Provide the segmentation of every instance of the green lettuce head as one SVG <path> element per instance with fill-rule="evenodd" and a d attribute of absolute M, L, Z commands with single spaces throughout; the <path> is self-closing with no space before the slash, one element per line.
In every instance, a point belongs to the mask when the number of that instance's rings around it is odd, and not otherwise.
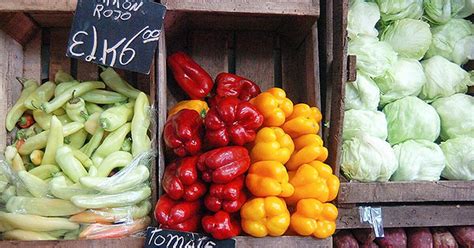
<path fill-rule="evenodd" d="M 441 139 L 446 140 L 463 136 L 469 136 L 474 138 L 474 97 L 464 94 L 456 94 L 449 97 L 441 98 L 433 102 L 432 105 L 435 109 L 440 117 L 441 123 Z"/>
<path fill-rule="evenodd" d="M 381 36 L 381 40 L 389 43 L 398 54 L 400 57 L 410 58 L 418 60 L 422 59 L 425 54 L 430 46 L 432 39 L 432 35 L 430 29 L 430 27 L 427 23 L 420 20 L 408 19 L 403 19 L 394 22 L 386 27 Z"/>
<path fill-rule="evenodd" d="M 381 14 L 382 20 L 386 22 L 389 21 L 399 20 L 404 18 L 419 19 L 423 14 L 423 0 L 375 0 L 379 6 Z"/>
<path fill-rule="evenodd" d="M 374 79 L 381 92 L 381 97 L 380 104 L 383 106 L 389 103 L 407 96 L 417 96 L 426 82 L 426 78 L 421 64 L 415 59 L 399 58 L 392 68 L 391 68 L 382 76 Z"/>
<path fill-rule="evenodd" d="M 445 166 L 445 157 L 440 147 L 435 143 L 424 140 L 408 140 L 393 147 L 396 156 L 399 164 L 398 168 L 392 176 L 390 180 L 395 181 L 435 181 L 440 179 L 440 176 Z"/>
<path fill-rule="evenodd" d="M 397 54 L 387 42 L 380 42 L 377 38 L 365 36 L 361 36 L 356 38 L 349 41 L 348 52 L 349 54 L 357 56 L 357 68 L 365 73 L 371 77 L 377 77 L 383 75 L 397 60 Z"/>
<path fill-rule="evenodd" d="M 474 138 L 470 137 L 457 137 L 459 138 L 450 139 L 445 142 L 442 142 L 440 146 L 446 158 L 446 165 L 442 173 L 442 177 L 451 180 L 474 180 Z"/>
<path fill-rule="evenodd" d="M 412 139 L 417 139 L 426 140 L 432 142 L 438 138 L 440 131 L 440 119 L 437 113 L 433 107 L 416 97 L 408 96 L 386 105 L 383 110 L 387 120 L 388 126 L 388 142 L 393 145 Z"/>
<path fill-rule="evenodd" d="M 348 25 L 347 29 L 349 38 L 354 38 L 361 35 L 376 37 L 378 36 L 378 32 L 374 25 L 380 20 L 380 15 L 378 6 L 374 3 L 365 2 L 364 0 L 356 0 L 351 2 L 350 7 L 348 13 Z"/>
<path fill-rule="evenodd" d="M 423 86 L 421 91 L 419 97 L 427 102 L 431 102 L 439 98 L 450 96 L 457 93 L 467 93 L 467 86 L 472 84 L 469 73 L 464 70 L 458 65 L 449 61 L 443 57 L 439 56 L 435 56 L 431 58 L 423 61 L 421 63 L 424 69 L 427 81 Z"/>
<path fill-rule="evenodd" d="M 430 22 L 438 25 L 446 23 L 453 17 L 455 16 L 464 9 L 466 0 L 424 0 L 424 9 L 426 17 Z"/>
<path fill-rule="evenodd" d="M 396 171 L 398 164 L 393 150 L 387 142 L 383 140 L 364 133 L 359 133 L 356 136 L 349 140 L 344 141 L 342 148 L 342 159 L 341 168 L 345 176 L 350 180 L 355 180 L 363 182 L 388 181 L 392 174 Z"/>
<path fill-rule="evenodd" d="M 474 25 L 469 20 L 459 19 L 451 19 L 449 22 L 443 25 L 432 28 L 433 38 L 430 47 L 426 54 L 426 58 L 428 58 L 439 55 L 459 65 L 465 63 L 470 59 L 474 59 Z"/>
<path fill-rule="evenodd" d="M 351 110 L 345 111 L 344 117 L 343 132 L 343 140 L 348 140 L 355 136 L 360 132 L 364 132 L 375 137 L 385 140 L 387 137 L 387 123 L 385 117 L 383 113 L 379 111 L 363 110 L 356 110 L 355 109 Z"/>
<path fill-rule="evenodd" d="M 376 110 L 379 104 L 380 96 L 380 91 L 378 87 L 372 79 L 364 73 L 360 71 L 357 71 L 357 79 L 352 82 L 347 82 L 345 85 L 345 110 L 354 109 Z"/>

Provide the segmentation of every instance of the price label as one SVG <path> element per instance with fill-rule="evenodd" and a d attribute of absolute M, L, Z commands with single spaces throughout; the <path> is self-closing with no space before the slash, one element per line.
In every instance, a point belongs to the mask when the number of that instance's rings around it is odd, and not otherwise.
<path fill-rule="evenodd" d="M 148 74 L 153 60 L 158 41 L 160 37 L 164 17 L 166 9 L 163 5 L 147 0 L 78 0 L 77 6 L 72 27 L 70 32 L 67 51 L 67 56 L 107 66 Z"/>
<path fill-rule="evenodd" d="M 214 248 L 212 247 L 221 248 L 235 248 L 235 239 L 217 240 L 207 236 L 201 234 L 188 232 L 183 232 L 158 228 L 148 227 L 146 235 L 145 243 L 144 248 L 165 248 L 169 247 L 178 248 Z"/>

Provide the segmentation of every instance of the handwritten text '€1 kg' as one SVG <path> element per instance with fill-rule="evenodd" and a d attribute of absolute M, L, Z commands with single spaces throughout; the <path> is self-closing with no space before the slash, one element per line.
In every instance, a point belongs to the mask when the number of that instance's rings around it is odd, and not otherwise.
<path fill-rule="evenodd" d="M 136 52 L 133 48 L 133 44 L 135 41 L 140 42 L 140 41 L 144 44 L 158 40 L 161 32 L 159 29 L 152 29 L 148 26 L 145 27 L 138 32 L 130 39 L 124 38 L 120 39 L 116 44 L 109 44 L 109 40 L 103 39 L 102 54 L 98 51 L 98 36 L 96 27 L 92 25 L 92 35 L 85 31 L 79 31 L 74 34 L 72 38 L 72 43 L 69 49 L 70 54 L 77 57 L 81 57 L 87 54 L 84 52 L 77 52 L 76 49 L 78 49 L 84 44 L 86 40 L 93 43 L 91 51 L 86 57 L 85 60 L 89 62 L 97 59 L 99 55 L 99 62 L 113 67 L 116 63 L 118 58 L 119 63 L 124 66 L 133 61 L 136 56 Z"/>

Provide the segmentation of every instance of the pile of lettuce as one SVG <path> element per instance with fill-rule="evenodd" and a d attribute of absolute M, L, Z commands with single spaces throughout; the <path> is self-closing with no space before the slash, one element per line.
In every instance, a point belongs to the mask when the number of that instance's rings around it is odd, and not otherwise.
<path fill-rule="evenodd" d="M 348 34 L 349 38 L 348 53 L 357 56 L 357 79 L 346 84 L 341 170 L 348 179 L 364 182 L 393 180 L 400 181 L 427 180 L 431 181 L 443 178 L 453 180 L 474 180 L 474 97 L 467 95 L 468 87 L 474 85 L 474 71 L 468 72 L 462 66 L 474 57 L 474 26 L 472 22 L 464 18 L 474 14 L 474 0 L 351 0 L 348 16 Z"/>

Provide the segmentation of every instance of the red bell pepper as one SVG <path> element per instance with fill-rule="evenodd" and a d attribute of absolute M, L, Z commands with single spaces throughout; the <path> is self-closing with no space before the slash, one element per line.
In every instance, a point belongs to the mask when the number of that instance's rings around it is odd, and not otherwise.
<path fill-rule="evenodd" d="M 164 194 L 160 198 L 156 205 L 155 210 L 155 217 L 159 224 L 163 228 L 182 231 L 193 232 L 199 230 L 199 224 L 200 220 L 201 205 L 199 201 L 190 202 L 180 201 L 175 201 L 171 199 L 168 195 Z"/>
<path fill-rule="evenodd" d="M 202 179 L 206 182 L 211 182 L 221 184 L 229 183 L 230 182 L 247 171 L 250 165 L 250 157 L 246 148 L 238 146 L 229 146 L 215 149 L 200 155 L 197 165 L 198 169 L 202 172 Z"/>
<path fill-rule="evenodd" d="M 238 221 L 232 218 L 227 212 L 223 211 L 219 211 L 213 215 L 205 216 L 202 220 L 202 224 L 204 231 L 205 231 L 213 236 L 213 238 L 221 240 L 224 239 L 228 239 L 236 236 L 240 234 L 241 229 Z"/>
<path fill-rule="evenodd" d="M 247 198 L 245 192 L 243 191 L 244 183 L 244 175 L 238 177 L 230 182 L 226 184 L 212 184 L 210 188 L 209 193 L 205 198 L 204 203 L 207 209 L 214 212 L 221 210 L 225 211 L 229 213 L 233 213 L 239 211 L 242 205 L 246 202 Z"/>
<path fill-rule="evenodd" d="M 209 74 L 199 65 L 186 54 L 183 52 L 176 52 L 168 57 L 167 61 L 170 67 L 175 79 L 181 88 L 188 94 L 191 99 L 195 99 L 202 100 L 209 94 L 213 87 L 214 82 Z"/>
<path fill-rule="evenodd" d="M 25 113 L 20 119 L 17 123 L 17 126 L 20 128 L 25 129 L 23 128 L 28 128 L 34 124 L 35 122 L 35 121 L 32 115 L 27 113 Z"/>
<path fill-rule="evenodd" d="M 166 146 L 170 147 L 174 152 L 174 153 L 180 157 L 183 157 L 189 155 L 196 155 L 200 151 L 201 147 L 201 141 L 203 130 L 203 121 L 199 113 L 193 110 L 188 109 L 184 109 L 169 118 L 165 124 L 164 129 L 164 139 Z"/>
<path fill-rule="evenodd" d="M 210 109 L 207 114 L 204 121 L 206 130 L 205 139 L 211 147 L 221 147 L 233 144 L 241 146 L 254 140 L 256 135 L 256 130 L 262 125 L 264 120 L 263 116 L 253 105 L 248 102 L 244 102 L 235 97 L 226 97 Z"/>
<path fill-rule="evenodd" d="M 216 86 L 215 96 L 210 99 L 210 105 L 213 106 L 218 103 L 221 99 L 225 97 L 232 96 L 236 97 L 243 101 L 248 101 L 256 96 L 261 93 L 261 91 L 258 85 L 252 81 L 234 74 L 228 73 L 220 73 L 216 78 L 215 82 Z"/>
<path fill-rule="evenodd" d="M 163 183 L 163 188 L 169 197 L 175 200 L 183 199 L 186 201 L 193 201 L 197 200 L 205 194 L 207 189 L 205 184 L 199 179 L 196 164 L 198 160 L 198 156 L 192 156 L 179 159 L 168 165 L 165 170 L 162 183 Z"/>

